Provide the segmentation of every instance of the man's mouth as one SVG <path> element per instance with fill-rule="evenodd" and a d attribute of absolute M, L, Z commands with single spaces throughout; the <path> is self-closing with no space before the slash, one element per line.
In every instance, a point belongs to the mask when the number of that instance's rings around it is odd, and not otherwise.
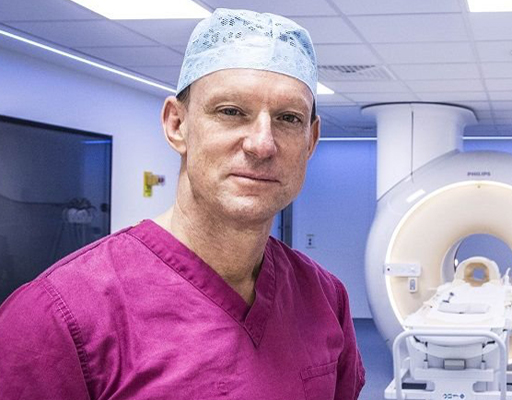
<path fill-rule="evenodd" d="M 279 182 L 279 180 L 274 176 L 270 174 L 264 174 L 252 172 L 233 172 L 232 176 L 243 179 L 262 182 L 275 183 Z"/>

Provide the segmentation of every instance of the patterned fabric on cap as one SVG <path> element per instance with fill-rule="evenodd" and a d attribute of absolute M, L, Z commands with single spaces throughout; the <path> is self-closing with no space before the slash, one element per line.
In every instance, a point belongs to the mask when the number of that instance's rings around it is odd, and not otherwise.
<path fill-rule="evenodd" d="M 316 58 L 309 32 L 291 20 L 277 15 L 243 10 L 217 9 L 210 17 L 203 20 L 196 26 L 189 40 L 180 74 L 177 90 L 177 95 L 193 82 L 206 75 L 219 70 L 235 68 L 246 68 L 270 71 L 284 74 L 298 79 L 306 84 L 316 99 L 317 76 Z"/>

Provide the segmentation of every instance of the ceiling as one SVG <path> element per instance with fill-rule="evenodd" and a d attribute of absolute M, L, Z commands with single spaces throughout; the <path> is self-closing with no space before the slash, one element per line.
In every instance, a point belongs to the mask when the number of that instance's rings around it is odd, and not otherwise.
<path fill-rule="evenodd" d="M 323 120 L 322 136 L 375 136 L 375 122 L 359 113 L 361 106 L 374 103 L 411 101 L 453 103 L 468 107 L 475 111 L 479 124 L 465 128 L 467 136 L 512 136 L 512 13 L 469 13 L 465 0 L 263 0 L 250 2 L 239 0 L 197 0 L 201 5 L 212 11 L 217 7 L 246 8 L 288 16 L 309 30 L 316 47 L 321 82 L 337 93 L 319 96 L 318 107 Z M 175 87 L 188 38 L 198 20 L 109 20 L 67 0 L 0 0 L 0 28 L 136 74 Z M 62 57 L 54 55 L 54 62 L 59 63 Z"/>

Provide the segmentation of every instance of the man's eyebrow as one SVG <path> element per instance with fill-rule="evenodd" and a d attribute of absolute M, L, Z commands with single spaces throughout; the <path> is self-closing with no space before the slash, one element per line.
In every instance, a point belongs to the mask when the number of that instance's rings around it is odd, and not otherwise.
<path fill-rule="evenodd" d="M 211 94 L 205 101 L 203 105 L 208 105 L 214 103 L 225 101 L 239 101 L 243 102 L 250 98 L 251 94 L 249 93 L 244 93 L 225 91 Z M 298 97 L 286 97 L 280 99 L 279 104 L 285 108 L 288 106 L 296 107 L 300 109 L 309 110 L 312 106 L 307 101 L 305 97 L 302 96 Z"/>

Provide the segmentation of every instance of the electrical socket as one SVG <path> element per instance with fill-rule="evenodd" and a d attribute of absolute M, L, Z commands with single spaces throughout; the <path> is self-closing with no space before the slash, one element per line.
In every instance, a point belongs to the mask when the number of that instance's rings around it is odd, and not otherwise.
<path fill-rule="evenodd" d="M 306 248 L 316 248 L 316 245 L 315 234 L 307 234 L 306 237 Z"/>

